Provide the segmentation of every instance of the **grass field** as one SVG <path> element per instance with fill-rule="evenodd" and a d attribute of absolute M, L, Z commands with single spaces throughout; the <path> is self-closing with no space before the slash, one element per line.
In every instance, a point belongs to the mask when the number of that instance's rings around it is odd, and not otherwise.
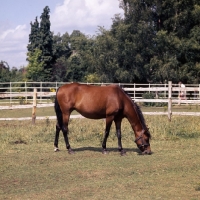
<path fill-rule="evenodd" d="M 36 125 L 32 126 L 30 121 L 0 121 L 0 199 L 44 199 L 95 200 L 107 199 L 130 200 L 144 200 L 166 199 L 196 200 L 200 199 L 200 134 L 199 117 L 173 116 L 172 121 L 169 123 L 166 116 L 144 116 L 152 134 L 151 146 L 153 153 L 151 156 L 141 156 L 138 151 L 134 142 L 133 132 L 127 120 L 124 120 L 122 126 L 122 140 L 124 148 L 127 152 L 127 156 L 120 156 L 117 150 L 117 139 L 115 135 L 115 130 L 113 125 L 107 145 L 110 152 L 107 156 L 101 153 L 101 143 L 105 124 L 104 120 L 70 119 L 69 134 L 70 142 L 76 153 L 74 155 L 70 155 L 66 152 L 62 134 L 60 137 L 59 144 L 61 151 L 54 153 L 53 148 L 55 122 L 47 119 L 43 121 L 36 121 Z"/>

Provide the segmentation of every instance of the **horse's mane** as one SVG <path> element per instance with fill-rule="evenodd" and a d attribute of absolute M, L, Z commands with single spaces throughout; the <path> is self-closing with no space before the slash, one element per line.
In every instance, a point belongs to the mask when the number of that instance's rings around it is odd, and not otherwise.
<path fill-rule="evenodd" d="M 143 127 L 145 129 L 145 133 L 150 139 L 151 137 L 151 135 L 146 125 L 146 121 L 145 120 L 142 112 L 139 105 L 133 100 L 132 99 L 128 92 L 126 91 L 122 88 L 121 88 L 126 95 L 130 98 L 132 102 L 136 112 L 137 112 L 139 118 L 141 122 Z"/>

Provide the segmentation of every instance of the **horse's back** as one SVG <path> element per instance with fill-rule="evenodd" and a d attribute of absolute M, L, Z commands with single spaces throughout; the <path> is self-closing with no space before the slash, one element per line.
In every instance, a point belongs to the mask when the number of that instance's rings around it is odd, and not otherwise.
<path fill-rule="evenodd" d="M 57 95 L 61 95 L 63 97 L 69 98 L 71 99 L 73 97 L 89 97 L 94 101 L 99 98 L 106 100 L 107 99 L 111 96 L 118 96 L 121 89 L 119 86 L 112 84 L 114 85 L 109 85 L 104 87 L 100 86 L 96 86 L 84 84 L 74 83 L 69 83 L 71 84 L 66 84 L 60 87 L 57 93 Z"/>
<path fill-rule="evenodd" d="M 70 84 L 66 84 L 60 87 L 57 93 L 57 95 L 58 101 L 61 106 L 61 109 L 65 110 L 69 109 L 73 110 L 77 110 L 79 113 L 88 118 L 97 118 L 95 119 L 107 117 L 105 116 L 110 115 L 117 113 L 120 109 L 123 109 L 123 95 L 124 95 L 120 87 L 116 85 L 111 85 L 103 87 L 99 86 L 94 86 L 83 84 L 76 83 L 72 83 Z"/>

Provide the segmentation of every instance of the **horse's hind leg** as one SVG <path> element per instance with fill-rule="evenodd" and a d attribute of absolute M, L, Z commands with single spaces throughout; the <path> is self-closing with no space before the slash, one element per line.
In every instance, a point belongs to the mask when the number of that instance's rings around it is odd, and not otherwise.
<path fill-rule="evenodd" d="M 54 143 L 54 150 L 55 152 L 59 151 L 58 144 L 59 137 L 59 133 L 61 129 L 58 123 L 56 125 L 56 131 Z"/>
<path fill-rule="evenodd" d="M 114 117 L 106 117 L 106 127 L 103 141 L 102 145 L 103 151 L 102 152 L 103 154 L 107 154 L 106 144 L 108 136 L 109 136 L 110 128 L 112 124 L 113 118 Z"/>
<path fill-rule="evenodd" d="M 68 125 L 70 114 L 63 114 L 63 125 L 62 130 L 65 141 L 66 147 L 68 151 L 68 153 L 72 154 L 73 152 L 73 151 L 70 146 L 68 136 Z"/>

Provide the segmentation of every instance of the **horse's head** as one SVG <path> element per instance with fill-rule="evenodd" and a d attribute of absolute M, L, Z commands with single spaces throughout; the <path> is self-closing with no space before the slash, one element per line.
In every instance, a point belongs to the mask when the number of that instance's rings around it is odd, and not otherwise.
<path fill-rule="evenodd" d="M 140 135 L 136 138 L 135 142 L 140 150 L 141 150 L 142 154 L 145 155 L 145 154 L 149 155 L 151 154 L 151 150 L 149 141 L 151 137 L 150 133 L 148 129 L 144 130 L 143 130 Z"/>

